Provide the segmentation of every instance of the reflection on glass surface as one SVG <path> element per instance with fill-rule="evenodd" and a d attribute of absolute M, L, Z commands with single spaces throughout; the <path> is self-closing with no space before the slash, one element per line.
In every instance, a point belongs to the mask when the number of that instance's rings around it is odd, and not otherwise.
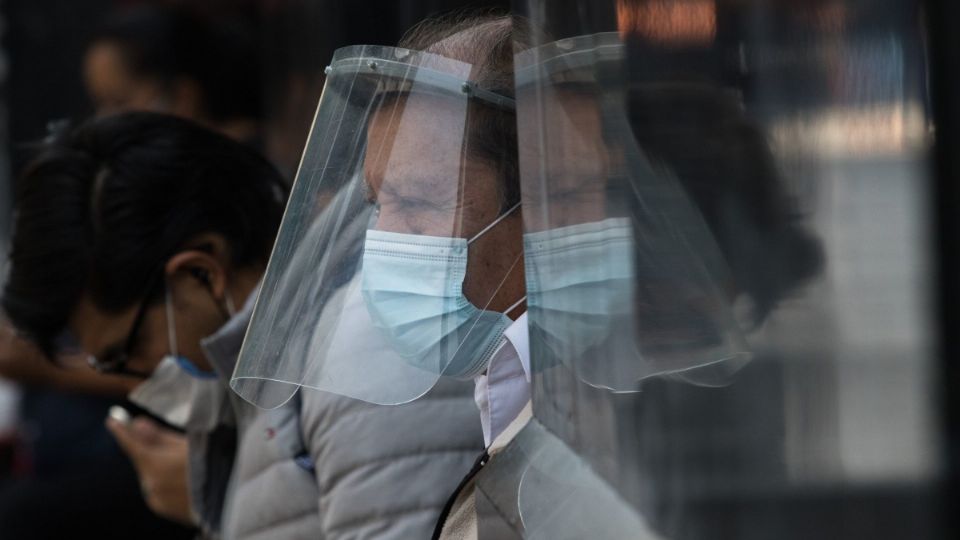
<path fill-rule="evenodd" d="M 662 538 L 928 538 L 939 537 L 936 484 L 942 468 L 931 379 L 936 363 L 929 199 L 932 173 L 926 159 L 932 143 L 920 11 L 913 1 L 529 0 L 517 3 L 540 41 L 518 66 L 518 121 L 529 155 L 521 153 L 535 419 Z M 542 485 L 564 485 L 563 470 L 528 454 L 530 474 Z M 528 486 L 518 495 L 520 511 L 567 503 Z"/>
<path fill-rule="evenodd" d="M 583 383 L 619 392 L 637 392 L 641 380 L 668 375 L 696 384 L 720 386 L 751 356 L 733 312 L 729 273 L 714 239 L 675 173 L 662 163 L 649 160 L 635 144 L 621 94 L 605 92 L 601 80 L 603 70 L 620 70 L 625 51 L 617 32 L 573 38 L 535 48 L 518 55 L 518 101 L 527 113 L 518 117 L 521 140 L 527 141 L 520 152 L 526 226 L 525 250 L 531 336 L 540 369 L 561 363 L 571 367 Z"/>

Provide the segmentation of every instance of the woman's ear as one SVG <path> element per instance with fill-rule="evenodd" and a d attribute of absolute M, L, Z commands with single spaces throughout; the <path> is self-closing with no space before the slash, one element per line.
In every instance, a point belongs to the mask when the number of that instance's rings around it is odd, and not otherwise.
<path fill-rule="evenodd" d="M 224 297 L 226 286 L 226 270 L 216 257 L 204 251 L 195 248 L 175 254 L 166 264 L 164 270 L 167 279 L 172 281 L 184 276 L 188 277 L 209 290 L 213 297 L 219 301 Z"/>

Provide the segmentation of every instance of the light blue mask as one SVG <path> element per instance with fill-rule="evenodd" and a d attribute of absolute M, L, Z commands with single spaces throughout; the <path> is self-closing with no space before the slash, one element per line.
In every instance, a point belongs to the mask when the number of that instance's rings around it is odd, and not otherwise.
<path fill-rule="evenodd" d="M 625 218 L 612 218 L 601 221 L 579 224 L 524 235 L 526 282 L 529 300 L 531 340 L 546 348 L 534 356 L 540 369 L 561 360 L 567 363 L 585 361 L 583 353 L 607 340 L 616 323 L 628 319 L 632 312 L 635 280 L 633 234 L 629 220 Z"/>
<path fill-rule="evenodd" d="M 218 379 L 218 375 L 214 372 L 210 371 L 204 371 L 192 361 L 186 357 L 178 353 L 175 316 L 171 295 L 170 286 L 166 284 L 165 291 L 165 313 L 167 325 L 169 356 L 175 362 L 184 373 L 194 378 L 204 380 L 209 380 Z M 229 294 L 226 295 L 227 312 L 231 316 L 234 314 L 235 310 Z"/>
<path fill-rule="evenodd" d="M 184 429 L 205 431 L 213 428 L 218 419 L 225 400 L 226 392 L 216 373 L 205 371 L 177 351 L 176 326 L 169 285 L 166 290 L 166 310 L 169 352 L 156 367 L 149 377 L 128 395 L 129 400 L 160 417 L 170 424 Z M 232 312 L 233 308 L 231 303 L 227 310 Z"/>
<path fill-rule="evenodd" d="M 628 218 L 609 219 L 526 234 L 524 238 L 526 285 L 529 297 L 529 327 L 533 371 L 539 371 L 561 363 L 573 368 L 579 379 L 593 386 L 618 391 L 637 391 L 639 381 L 655 376 L 670 376 L 682 381 L 705 386 L 722 386 L 750 358 L 742 337 L 723 315 L 699 309 L 684 310 L 690 301 L 685 295 L 698 299 L 706 297 L 703 292 L 711 290 L 690 280 L 689 270 L 669 260 L 670 251 L 657 247 L 652 249 L 635 236 Z M 666 290 L 664 299 L 638 297 L 638 285 L 644 282 L 678 284 Z M 687 249 L 678 239 L 674 251 Z"/>
<path fill-rule="evenodd" d="M 472 378 L 482 373 L 501 344 L 504 332 L 513 322 L 503 313 L 481 310 L 475 306 L 464 296 L 462 287 L 467 265 L 468 246 L 519 207 L 518 203 L 471 239 L 427 236 L 368 230 L 364 247 L 361 291 L 373 323 L 405 362 L 433 373 L 463 379 Z M 521 303 L 521 298 L 508 312 Z"/>

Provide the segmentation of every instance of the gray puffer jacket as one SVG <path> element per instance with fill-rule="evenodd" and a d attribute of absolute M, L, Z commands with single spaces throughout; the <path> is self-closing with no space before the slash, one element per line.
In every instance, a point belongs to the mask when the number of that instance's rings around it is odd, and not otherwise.
<path fill-rule="evenodd" d="M 472 384 L 446 380 L 417 401 L 397 406 L 379 406 L 316 391 L 304 390 L 302 411 L 304 431 L 314 461 L 317 465 L 321 537 L 327 539 L 429 539 L 445 503 L 484 448 L 477 410 L 472 398 Z"/>
<path fill-rule="evenodd" d="M 205 353 L 224 382 L 220 389 L 226 393 L 217 427 L 207 433 L 190 432 L 190 476 L 192 503 L 206 537 L 235 540 L 364 539 L 429 539 L 444 504 L 484 447 L 471 383 L 443 382 L 421 399 L 402 406 L 378 406 L 328 393 L 305 389 L 278 410 L 261 410 L 248 403 L 227 388 L 251 314 L 255 293 L 241 312 L 203 343 Z"/>
<path fill-rule="evenodd" d="M 223 383 L 209 390 L 223 393 L 215 399 L 195 399 L 195 405 L 216 409 L 217 421 L 202 424 L 217 426 L 206 432 L 188 430 L 191 503 L 205 538 L 235 540 L 293 540 L 318 538 L 319 518 L 317 506 L 318 490 L 301 435 L 298 401 L 294 399 L 276 410 L 262 410 L 247 402 L 231 391 L 228 386 L 250 318 L 256 294 L 254 293 L 241 311 L 217 332 L 202 342 L 205 353 Z"/>

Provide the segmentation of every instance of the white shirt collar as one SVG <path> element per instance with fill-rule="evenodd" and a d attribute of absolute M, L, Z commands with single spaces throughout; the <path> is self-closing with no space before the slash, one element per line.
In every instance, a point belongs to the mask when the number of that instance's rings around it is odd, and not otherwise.
<path fill-rule="evenodd" d="M 480 411 L 481 421 L 485 442 L 488 446 L 516 418 L 530 398 L 530 390 L 529 341 L 526 314 L 523 314 L 505 330 L 503 343 L 493 356 L 485 373 L 475 379 L 475 401 Z"/>
<path fill-rule="evenodd" d="M 527 312 L 525 312 L 504 331 L 504 336 L 511 344 L 519 357 L 525 376 L 527 382 L 530 383 L 531 377 L 529 339 L 529 334 Z"/>

